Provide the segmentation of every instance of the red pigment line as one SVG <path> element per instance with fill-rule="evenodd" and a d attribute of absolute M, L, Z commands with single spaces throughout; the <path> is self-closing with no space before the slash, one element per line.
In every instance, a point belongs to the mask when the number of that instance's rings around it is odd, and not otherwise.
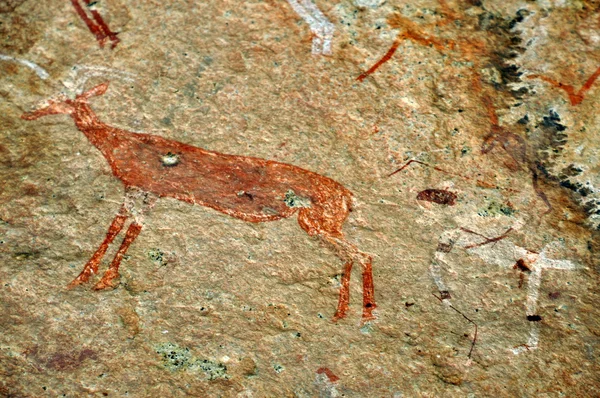
<path fill-rule="evenodd" d="M 600 67 L 599 67 L 586 82 L 583 86 L 579 91 L 578 93 L 582 98 L 583 101 L 583 94 L 591 88 L 595 81 L 600 75 Z"/>
<path fill-rule="evenodd" d="M 110 265 L 108 270 L 105 273 L 100 281 L 94 286 L 93 290 L 102 290 L 108 287 L 113 287 L 113 280 L 119 276 L 118 269 L 123 257 L 126 253 L 129 247 L 140 233 L 142 229 L 142 225 L 137 223 L 134 221 L 129 227 L 126 233 L 126 235 Z"/>
<path fill-rule="evenodd" d="M 366 265 L 362 276 L 363 278 L 363 313 L 362 317 L 363 321 L 367 321 L 375 319 L 375 316 L 371 313 L 376 307 L 374 296 L 374 286 L 372 272 L 372 266 L 370 258 L 369 261 Z"/>
<path fill-rule="evenodd" d="M 438 167 L 432 166 L 426 163 L 413 159 L 408 161 L 405 165 L 398 169 L 388 175 L 390 177 L 397 173 L 401 171 L 414 162 L 432 168 L 437 171 L 438 171 L 461 178 L 467 181 L 472 181 L 474 178 L 467 177 L 457 173 L 452 173 Z M 482 180 L 476 180 L 478 186 L 485 188 L 492 188 L 496 187 L 495 185 Z M 508 191 L 518 192 L 509 188 L 497 188 Z"/>
<path fill-rule="evenodd" d="M 104 33 L 105 37 L 109 37 L 111 41 L 111 49 L 114 49 L 120 40 L 117 36 L 118 32 L 112 32 L 101 16 L 97 11 L 92 9 L 90 11 L 96 22 L 100 27 Z"/>
<path fill-rule="evenodd" d="M 451 49 L 455 48 L 455 43 L 449 40 L 445 43 L 441 41 L 434 38 L 428 38 L 418 34 L 410 30 L 401 36 L 409 39 L 419 43 L 424 46 L 434 46 L 437 50 L 441 52 L 447 47 Z"/>
<path fill-rule="evenodd" d="M 104 45 L 104 40 L 106 39 L 106 35 L 99 26 L 94 23 L 87 15 L 84 10 L 79 3 L 78 0 L 70 0 L 80 18 L 85 22 L 90 32 L 94 34 L 102 49 Z"/>
<path fill-rule="evenodd" d="M 345 317 L 347 312 L 349 308 L 349 293 L 351 270 L 353 265 L 352 261 L 347 261 L 344 266 L 343 274 L 342 275 L 341 286 L 339 296 L 338 307 L 334 316 L 333 319 L 334 322 Z"/>
<path fill-rule="evenodd" d="M 486 239 L 486 241 L 477 244 L 473 244 L 468 246 L 465 246 L 465 249 L 469 249 L 482 246 L 487 244 L 494 243 L 506 238 L 509 233 L 514 229 L 511 226 L 505 233 L 498 237 Z"/>
<path fill-rule="evenodd" d="M 543 216 L 549 213 L 553 210 L 553 208 L 546 195 L 539 186 L 538 181 L 539 178 L 537 173 L 535 170 L 531 169 L 532 175 L 532 185 L 534 190 L 539 198 L 546 204 L 547 208 L 547 210 L 541 215 Z"/>
<path fill-rule="evenodd" d="M 465 232 L 479 236 L 485 239 L 489 239 L 489 238 L 483 235 L 476 232 L 463 227 L 460 227 L 460 231 L 461 230 Z"/>
<path fill-rule="evenodd" d="M 494 106 L 492 101 L 490 97 L 486 96 L 482 97 L 482 102 L 483 102 L 488 113 L 489 118 L 492 125 L 492 129 L 496 128 L 499 124 L 499 120 Z"/>
<path fill-rule="evenodd" d="M 125 206 L 122 207 L 119 213 L 114 219 L 111 224 L 104 240 L 100 246 L 85 266 L 83 271 L 67 287 L 72 288 L 80 284 L 87 282 L 92 274 L 98 273 L 98 266 L 102 258 L 105 254 L 109 246 L 123 228 L 127 218 Z"/>
<path fill-rule="evenodd" d="M 360 75 L 357 80 L 362 82 L 363 80 L 377 70 L 381 65 L 389 60 L 393 56 L 400 44 L 400 40 L 396 39 L 386 54 L 375 64 L 368 70 Z"/>
<path fill-rule="evenodd" d="M 334 383 L 340 380 L 329 368 L 323 367 L 321 368 L 320 368 L 315 372 L 318 374 L 325 374 L 332 383 Z"/>
<path fill-rule="evenodd" d="M 471 358 L 471 356 L 475 346 L 478 334 L 478 325 L 459 310 L 452 305 L 449 305 L 449 307 L 459 314 L 475 327 L 474 333 L 474 337 L 468 354 L 468 358 Z M 438 300 L 443 303 L 443 295 L 439 297 L 434 294 L 431 294 Z"/>
<path fill-rule="evenodd" d="M 390 177 L 406 168 L 407 167 L 412 163 L 416 163 L 429 167 L 433 168 L 435 170 L 449 174 L 453 174 L 442 169 L 414 159 L 408 161 L 405 165 L 388 175 L 388 177 Z"/>
<path fill-rule="evenodd" d="M 528 76 L 529 79 L 533 79 L 538 78 L 548 83 L 557 88 L 561 89 L 566 92 L 569 98 L 571 105 L 575 106 L 580 104 L 583 101 L 585 92 L 589 90 L 595 82 L 598 77 L 600 77 L 600 66 L 590 77 L 581 88 L 578 92 L 575 92 L 574 86 L 562 83 L 548 77 L 540 75 L 532 75 Z"/>
<path fill-rule="evenodd" d="M 452 173 L 438 167 L 429 165 L 429 164 L 413 159 L 408 161 L 405 165 L 393 172 L 388 175 L 388 177 L 390 177 L 396 174 L 404 169 L 414 162 L 431 168 L 437 171 L 447 174 L 459 177 L 469 181 L 471 180 L 471 178 L 460 175 L 461 174 Z"/>

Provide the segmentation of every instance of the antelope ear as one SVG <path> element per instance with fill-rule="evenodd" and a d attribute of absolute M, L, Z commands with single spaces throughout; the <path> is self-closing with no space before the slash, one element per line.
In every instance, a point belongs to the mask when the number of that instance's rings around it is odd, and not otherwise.
<path fill-rule="evenodd" d="M 99 85 L 98 85 L 87 91 L 78 96 L 80 98 L 86 98 L 84 99 L 90 98 L 94 96 L 98 96 L 102 95 L 107 91 L 109 82 L 106 82 Z"/>

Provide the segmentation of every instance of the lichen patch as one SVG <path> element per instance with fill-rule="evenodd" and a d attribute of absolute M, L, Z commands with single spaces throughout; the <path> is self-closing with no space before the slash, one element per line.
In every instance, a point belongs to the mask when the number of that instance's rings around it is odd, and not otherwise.
<path fill-rule="evenodd" d="M 285 193 L 284 201 L 288 207 L 297 208 L 307 208 L 311 207 L 311 202 L 309 198 L 303 197 L 296 195 L 294 191 L 290 189 Z"/>

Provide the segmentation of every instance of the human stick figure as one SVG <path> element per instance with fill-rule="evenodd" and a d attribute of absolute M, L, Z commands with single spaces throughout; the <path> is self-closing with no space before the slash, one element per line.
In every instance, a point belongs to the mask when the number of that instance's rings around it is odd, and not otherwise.
<path fill-rule="evenodd" d="M 516 268 L 528 274 L 527 282 L 526 317 L 530 324 L 530 330 L 527 343 L 511 349 L 514 355 L 538 348 L 539 342 L 539 321 L 543 320 L 537 312 L 539 293 L 543 269 L 575 270 L 582 267 L 568 260 L 551 259 L 547 257 L 547 252 L 554 244 L 547 245 L 539 254 L 518 246 L 506 239 L 513 230 L 512 226 L 504 233 L 498 237 L 488 238 L 467 228 L 458 228 L 446 231 L 440 236 L 437 248 L 429 268 L 430 274 L 436 285 L 443 303 L 450 306 L 452 297 L 449 289 L 442 275 L 442 267 L 448 267 L 446 257 L 456 246 L 464 249 L 470 254 L 475 254 L 489 264 L 494 264 L 504 268 Z M 479 239 L 477 243 L 473 243 L 473 237 Z"/>
<path fill-rule="evenodd" d="M 134 133 L 110 126 L 100 121 L 90 106 L 89 99 L 104 94 L 109 83 L 103 83 L 79 95 L 73 100 L 63 98 L 37 110 L 23 114 L 22 119 L 31 120 L 54 114 L 67 114 L 72 117 L 77 127 L 108 161 L 114 176 L 123 182 L 126 193 L 123 205 L 113 220 L 103 242 L 87 263 L 81 273 L 70 283 L 72 287 L 89 281 L 91 275 L 97 273 L 99 264 L 111 243 L 124 227 L 128 218 L 134 218 L 126 231 L 124 239 L 109 267 L 94 289 L 99 290 L 114 286 L 121 260 L 142 229 L 142 214 L 151 208 L 157 198 L 170 197 L 189 203 L 208 207 L 242 220 L 255 223 L 279 220 L 297 214 L 300 227 L 311 236 L 316 236 L 331 247 L 344 264 L 337 310 L 333 319 L 337 320 L 345 317 L 349 306 L 349 290 L 352 265 L 356 261 L 363 266 L 363 322 L 374 319 L 373 311 L 376 307 L 372 273 L 372 258 L 346 240 L 341 229 L 352 207 L 352 193 L 336 181 L 293 165 L 258 158 L 218 153 L 149 134 Z M 143 203 L 142 208 L 136 208 L 135 200 L 141 198 Z"/>

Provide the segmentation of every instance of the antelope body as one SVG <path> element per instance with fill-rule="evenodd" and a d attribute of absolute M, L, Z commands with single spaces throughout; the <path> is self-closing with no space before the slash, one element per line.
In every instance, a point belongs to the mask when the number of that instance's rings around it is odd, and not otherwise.
<path fill-rule="evenodd" d="M 351 209 L 352 193 L 334 180 L 292 165 L 258 158 L 218 153 L 149 134 L 134 133 L 106 125 L 99 120 L 88 103 L 88 98 L 106 93 L 109 83 L 103 83 L 71 100 L 53 101 L 48 106 L 22 115 L 23 119 L 30 120 L 53 114 L 69 114 L 74 120 L 77 127 L 106 158 L 114 175 L 124 183 L 127 192 L 139 192 L 164 197 L 172 197 L 179 200 L 208 207 L 245 221 L 254 222 L 271 221 L 289 217 L 297 212 L 299 225 L 311 236 L 317 236 L 334 248 L 336 253 L 345 263 L 338 305 L 334 320 L 344 317 L 349 305 L 349 286 L 351 269 L 354 259 L 363 265 L 363 320 L 372 319 L 375 306 L 371 259 L 343 238 L 342 226 Z M 71 283 L 71 287 L 88 281 L 92 274 L 97 273 L 99 264 L 109 245 L 123 228 L 126 220 L 133 214 L 131 205 L 126 201 L 112 223 L 105 239 L 78 277 Z M 127 231 L 124 239 L 108 270 L 94 288 L 98 290 L 113 286 L 121 259 L 142 229 L 141 222 L 134 219 Z"/>

